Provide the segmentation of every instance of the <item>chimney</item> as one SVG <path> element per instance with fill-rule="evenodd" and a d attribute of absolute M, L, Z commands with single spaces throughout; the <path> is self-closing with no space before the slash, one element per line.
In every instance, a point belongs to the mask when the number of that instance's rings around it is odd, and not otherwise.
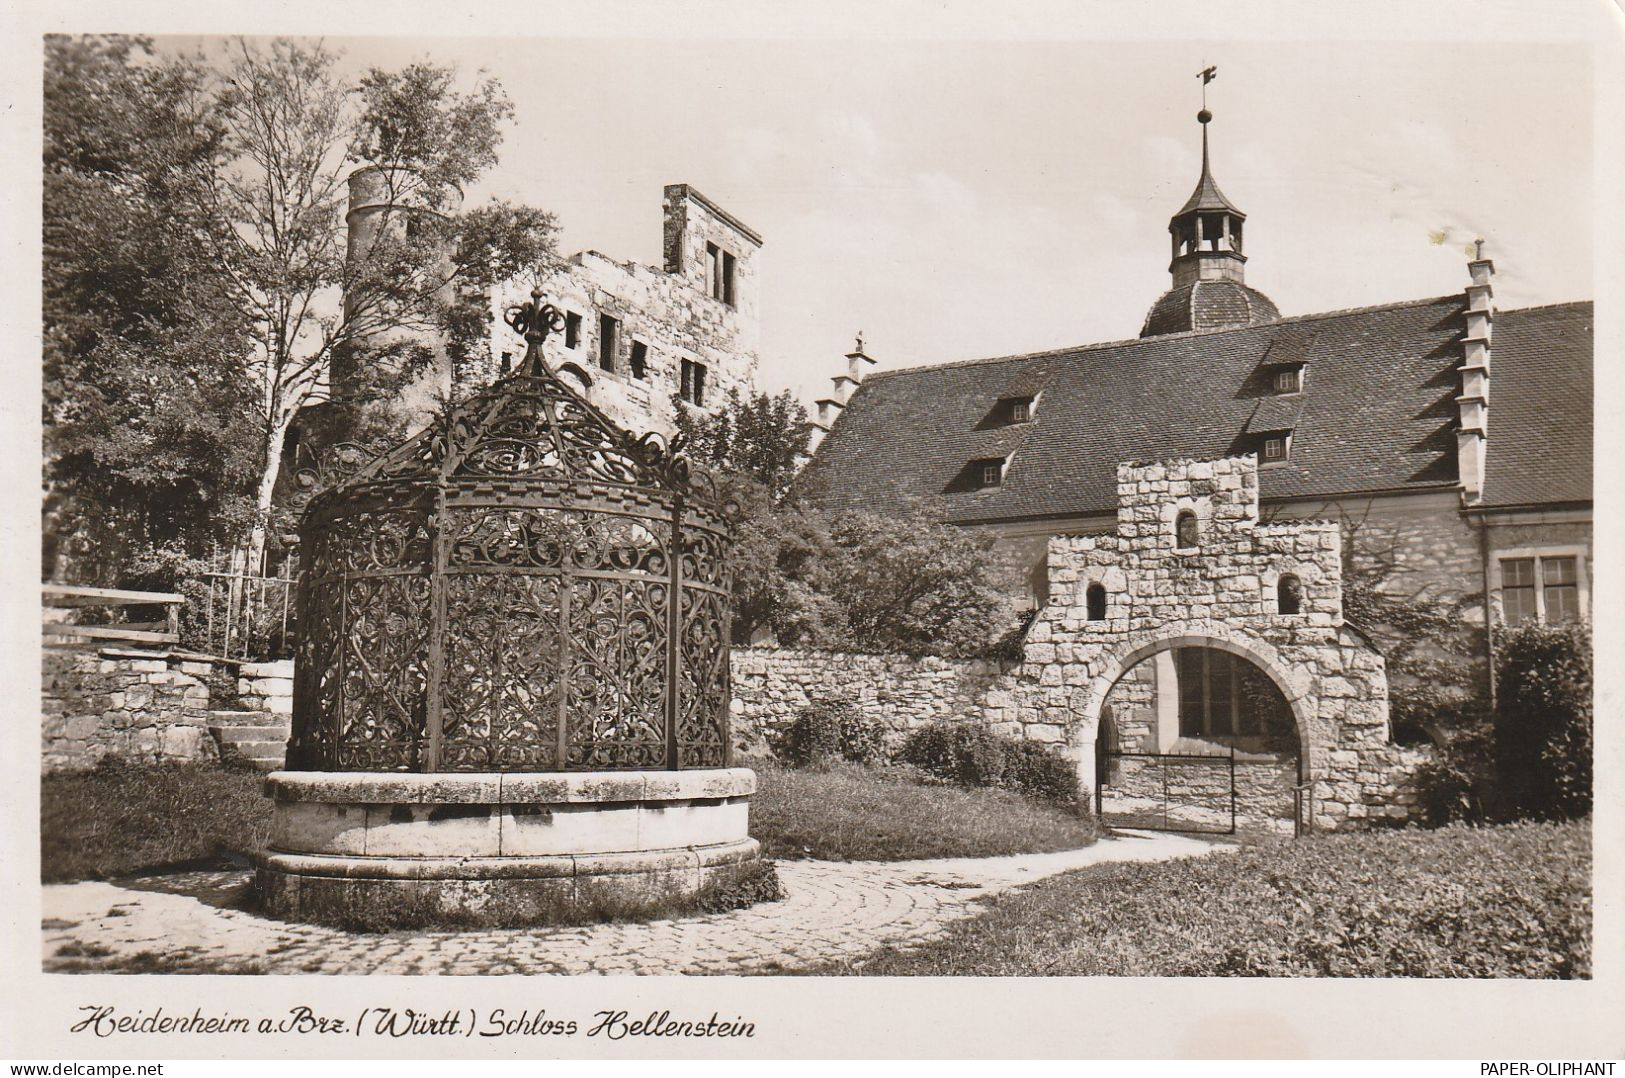
<path fill-rule="evenodd" d="M 1465 290 L 1463 361 L 1461 367 L 1461 394 L 1457 398 L 1459 421 L 1457 433 L 1459 474 L 1464 503 L 1473 504 L 1481 500 L 1483 492 L 1491 355 L 1493 312 L 1493 261 L 1483 258 L 1483 239 L 1475 240 L 1475 258 L 1469 263 L 1470 281 Z"/>
<path fill-rule="evenodd" d="M 812 423 L 813 429 L 808 448 L 809 455 L 817 449 L 868 372 L 877 361 L 865 352 L 863 336 L 861 330 L 857 336 L 854 350 L 846 355 L 847 369 L 832 379 L 834 389 L 833 396 L 816 401 L 817 417 Z"/>

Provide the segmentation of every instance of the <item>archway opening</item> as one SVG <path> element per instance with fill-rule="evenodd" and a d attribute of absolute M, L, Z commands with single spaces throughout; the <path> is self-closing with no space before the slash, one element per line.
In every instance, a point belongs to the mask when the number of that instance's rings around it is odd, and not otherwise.
<path fill-rule="evenodd" d="M 1133 662 L 1106 695 L 1095 743 L 1097 807 L 1107 824 L 1177 830 L 1228 832 L 1234 828 L 1292 831 L 1297 817 L 1301 751 L 1293 709 L 1279 685 L 1258 663 L 1236 651 L 1186 642 L 1173 643 Z"/>

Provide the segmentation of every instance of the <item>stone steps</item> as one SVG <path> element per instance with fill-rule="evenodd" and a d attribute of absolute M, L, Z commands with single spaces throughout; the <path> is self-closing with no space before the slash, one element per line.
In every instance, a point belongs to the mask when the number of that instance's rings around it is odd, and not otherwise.
<path fill-rule="evenodd" d="M 222 762 L 246 764 L 261 770 L 278 770 L 284 766 L 287 742 L 292 729 L 286 718 L 258 711 L 212 710 L 209 714 L 208 726 L 219 748 Z"/>

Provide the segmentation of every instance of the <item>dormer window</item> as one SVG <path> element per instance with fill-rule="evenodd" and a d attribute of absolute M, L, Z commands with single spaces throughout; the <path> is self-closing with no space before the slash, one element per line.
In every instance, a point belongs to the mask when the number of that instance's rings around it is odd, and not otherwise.
<path fill-rule="evenodd" d="M 1002 459 L 981 460 L 979 469 L 980 481 L 980 486 L 984 488 L 998 487 L 1002 485 L 1005 463 Z"/>
<path fill-rule="evenodd" d="M 1290 448 L 1290 433 L 1268 435 L 1263 439 L 1259 455 L 1261 465 L 1285 463 L 1288 459 Z"/>
<path fill-rule="evenodd" d="M 1023 423 L 1031 420 L 1031 399 L 1017 399 L 1010 402 L 1010 414 L 1009 419 L 1011 423 Z"/>
<path fill-rule="evenodd" d="M 1282 395 L 1300 392 L 1302 387 L 1302 368 L 1295 367 L 1281 369 L 1275 373 L 1273 386 L 1275 393 Z"/>

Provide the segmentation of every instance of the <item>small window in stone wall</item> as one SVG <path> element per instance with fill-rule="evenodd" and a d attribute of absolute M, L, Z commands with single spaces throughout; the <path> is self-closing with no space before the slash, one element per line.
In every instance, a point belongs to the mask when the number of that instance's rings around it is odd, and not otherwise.
<path fill-rule="evenodd" d="M 647 347 L 644 342 L 633 340 L 630 347 L 629 365 L 633 376 L 637 379 L 642 380 L 646 378 L 647 372 Z"/>
<path fill-rule="evenodd" d="M 1295 615 L 1302 613 L 1302 585 L 1298 577 L 1292 574 L 1283 574 L 1278 581 L 1277 590 L 1278 613 L 1284 615 Z"/>
<path fill-rule="evenodd" d="M 567 312 L 565 316 L 565 347 L 569 349 L 579 349 L 581 341 L 582 316 L 575 312 Z"/>
<path fill-rule="evenodd" d="M 1176 519 L 1176 546 L 1182 548 L 1194 548 L 1199 546 L 1200 536 L 1199 522 L 1195 513 L 1189 510 L 1180 511 Z"/>
<path fill-rule="evenodd" d="M 708 369 L 704 364 L 683 358 L 680 365 L 680 395 L 681 399 L 695 405 L 703 406 L 705 402 Z"/>
<path fill-rule="evenodd" d="M 1092 622 L 1106 620 L 1106 590 L 1102 584 L 1094 583 L 1089 586 L 1086 593 L 1086 619 Z"/>
<path fill-rule="evenodd" d="M 599 349 L 598 362 L 600 368 L 613 373 L 616 368 L 616 356 L 618 352 L 620 324 L 618 319 L 608 315 L 600 315 Z"/>

